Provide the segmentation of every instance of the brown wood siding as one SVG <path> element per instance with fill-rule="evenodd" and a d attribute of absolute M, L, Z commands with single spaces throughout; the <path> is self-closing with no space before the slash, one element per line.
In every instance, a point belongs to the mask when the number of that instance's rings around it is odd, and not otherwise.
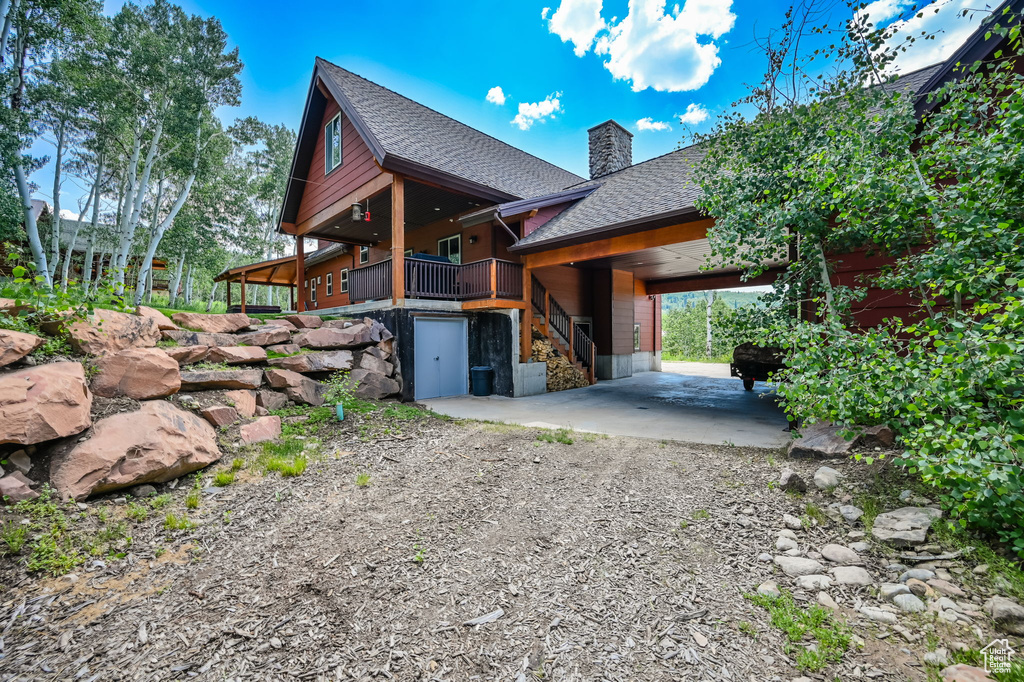
<path fill-rule="evenodd" d="M 348 268 L 351 272 L 355 255 L 351 253 L 346 253 L 314 265 L 307 265 L 305 271 L 305 279 L 321 278 L 321 282 L 317 287 L 317 299 L 315 307 L 308 290 L 306 294 L 307 310 L 313 311 L 322 309 L 348 305 L 350 301 L 348 294 L 339 292 L 339 273 L 341 269 Z M 333 295 L 328 297 L 326 293 L 326 273 L 332 273 L 333 279 Z M 311 281 L 310 288 L 314 285 Z"/>
<path fill-rule="evenodd" d="M 508 253 L 503 243 L 495 242 L 496 230 L 486 223 L 463 229 L 457 219 L 452 220 L 446 219 L 407 231 L 405 235 L 405 248 L 417 253 L 438 254 L 438 240 L 458 234 L 462 235 L 462 263 L 469 263 L 494 257 L 519 263 L 520 257 Z M 370 265 L 390 258 L 391 239 L 387 239 L 370 248 Z M 470 237 L 476 237 L 476 243 L 470 244 Z"/>
<path fill-rule="evenodd" d="M 865 328 L 879 325 L 887 318 L 898 317 L 908 322 L 918 320 L 925 315 L 917 299 L 908 292 L 874 287 L 869 287 L 864 300 L 852 302 L 851 312 L 858 326 Z M 896 259 L 888 256 L 876 255 L 868 255 L 863 249 L 851 253 L 839 255 L 830 255 L 828 259 L 833 269 L 832 281 L 834 285 L 840 285 L 852 287 L 863 287 L 866 281 L 876 278 L 886 266 L 892 265 Z"/>
<path fill-rule="evenodd" d="M 654 302 L 647 296 L 645 282 L 641 280 L 636 280 L 634 288 L 634 323 L 641 324 L 640 345 L 640 351 L 656 351 L 656 339 L 660 334 L 660 322 L 658 312 L 659 297 L 655 296 Z"/>
<path fill-rule="evenodd" d="M 590 271 L 567 266 L 555 266 L 537 270 L 533 273 L 549 293 L 565 310 L 571 316 L 578 316 L 589 317 L 592 313 L 592 280 Z"/>
<path fill-rule="evenodd" d="M 611 337 L 611 354 L 629 354 L 633 353 L 634 292 L 633 276 L 631 272 L 618 270 L 611 270 L 611 318 L 612 322 Z"/>
<path fill-rule="evenodd" d="M 327 104 L 323 119 L 320 124 L 317 141 L 297 215 L 296 224 L 301 223 L 381 173 L 370 150 L 352 125 L 347 116 L 342 115 L 342 165 L 325 176 L 325 153 L 324 146 L 325 126 L 341 110 L 335 101 L 331 100 Z"/>

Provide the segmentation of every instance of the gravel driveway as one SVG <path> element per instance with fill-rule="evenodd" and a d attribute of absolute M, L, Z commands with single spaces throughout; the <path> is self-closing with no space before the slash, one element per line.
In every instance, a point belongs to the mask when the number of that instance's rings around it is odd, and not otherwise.
<path fill-rule="evenodd" d="M 205 499 L 194 516 L 200 527 L 169 536 L 155 517 L 136 527 L 133 551 L 125 560 L 79 567 L 76 575 L 39 581 L 8 570 L 0 617 L 3 640 L 0 679 L 45 680 L 299 679 L 494 680 L 788 680 L 799 674 L 783 654 L 781 633 L 768 625 L 766 612 L 743 598 L 774 571 L 757 556 L 772 549 L 783 512 L 800 513 L 798 501 L 767 485 L 779 475 L 778 452 L 574 434 L 572 444 L 538 441 L 539 430 L 425 418 L 405 425 L 400 433 L 362 441 L 352 429 L 329 441 L 328 456 L 296 479 L 251 475 Z M 925 679 L 902 665 L 898 641 L 873 642 L 829 672 L 876 670 L 880 679 Z M 356 486 L 358 474 L 369 474 L 368 486 Z"/>

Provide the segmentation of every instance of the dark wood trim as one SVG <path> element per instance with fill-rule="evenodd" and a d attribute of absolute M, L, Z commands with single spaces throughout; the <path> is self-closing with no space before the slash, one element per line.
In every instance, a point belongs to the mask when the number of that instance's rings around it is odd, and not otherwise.
<path fill-rule="evenodd" d="M 736 272 L 705 274 L 662 280 L 648 280 L 645 284 L 645 294 L 651 295 L 732 288 L 773 284 L 784 268 L 775 267 L 756 277 L 745 280 L 741 279 L 741 273 Z"/>
<path fill-rule="evenodd" d="M 597 240 L 573 246 L 567 246 L 538 253 L 524 255 L 524 264 L 530 268 L 535 268 L 566 264 L 615 256 L 645 249 L 692 241 L 705 238 L 708 230 L 714 223 L 710 218 L 701 220 Z"/>

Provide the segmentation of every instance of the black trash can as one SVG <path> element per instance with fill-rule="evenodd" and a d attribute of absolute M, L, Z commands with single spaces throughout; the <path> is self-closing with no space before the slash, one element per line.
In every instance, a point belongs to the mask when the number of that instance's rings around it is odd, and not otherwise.
<path fill-rule="evenodd" d="M 492 394 L 493 390 L 493 379 L 494 371 L 492 367 L 488 366 L 471 367 L 472 392 L 474 396 L 488 396 Z"/>

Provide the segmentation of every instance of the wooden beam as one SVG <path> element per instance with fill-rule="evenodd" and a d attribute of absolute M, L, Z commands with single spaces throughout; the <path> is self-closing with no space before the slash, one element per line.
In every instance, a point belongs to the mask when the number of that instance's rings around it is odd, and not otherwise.
<path fill-rule="evenodd" d="M 231 306 L 231 281 L 229 280 L 226 282 L 227 286 L 226 305 L 229 310 Z"/>
<path fill-rule="evenodd" d="M 336 218 L 342 213 L 348 211 L 353 203 L 362 202 L 385 190 L 392 185 L 392 175 L 385 173 L 381 173 L 357 188 L 318 212 L 309 218 L 296 225 L 292 234 L 301 235 L 307 234 Z"/>
<path fill-rule="evenodd" d="M 706 238 L 708 229 L 714 224 L 712 219 L 704 219 L 696 221 L 624 235 L 617 236 L 531 254 L 524 255 L 524 262 L 532 268 L 560 265 L 621 255 L 645 249 L 698 240 Z"/>
<path fill-rule="evenodd" d="M 240 283 L 240 287 L 241 291 L 240 296 L 240 312 L 244 314 L 246 311 L 246 277 L 244 271 L 241 276 Z"/>
<path fill-rule="evenodd" d="M 306 297 L 304 277 L 305 276 L 304 257 L 304 238 L 301 236 L 296 236 L 296 277 L 297 299 L 297 305 L 296 312 L 302 313 L 305 309 L 305 295 Z"/>
<path fill-rule="evenodd" d="M 480 299 L 463 302 L 462 307 L 463 310 L 495 309 L 525 309 L 525 304 L 521 301 L 517 301 L 509 299 Z"/>
<path fill-rule="evenodd" d="M 520 356 L 520 362 L 527 362 L 532 355 L 532 320 L 533 316 L 532 303 L 532 271 L 528 268 L 524 267 L 522 270 L 523 282 L 523 298 L 524 304 L 521 323 Z"/>
<path fill-rule="evenodd" d="M 405 298 L 405 270 L 404 266 L 405 234 L 405 206 L 404 177 L 394 174 L 391 185 L 392 208 L 391 215 L 392 224 L 391 228 L 392 234 L 391 259 L 392 263 L 392 296 L 393 304 L 397 304 Z"/>
<path fill-rule="evenodd" d="M 773 284 L 784 268 L 771 268 L 760 276 L 743 281 L 738 272 L 718 273 L 710 273 L 670 279 L 649 281 L 645 282 L 646 294 L 652 295 L 672 293 L 711 290 Z"/>

